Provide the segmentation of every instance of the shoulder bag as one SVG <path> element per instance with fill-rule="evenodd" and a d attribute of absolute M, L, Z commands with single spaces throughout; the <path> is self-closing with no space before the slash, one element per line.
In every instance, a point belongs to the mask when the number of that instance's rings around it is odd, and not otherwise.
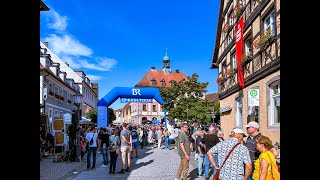
<path fill-rule="evenodd" d="M 223 166 L 230 155 L 236 146 L 240 144 L 241 143 L 237 143 L 230 151 L 226 157 L 223 163 L 220 167 L 220 170 L 216 170 L 216 172 L 214 176 L 213 175 L 213 180 L 219 180 L 219 177 L 220 171 Z"/>
<path fill-rule="evenodd" d="M 268 172 L 266 179 L 269 180 L 269 179 L 272 180 L 280 180 L 280 171 L 279 173 L 277 165 L 272 161 L 272 160 L 269 154 L 267 152 L 268 157 L 269 155 L 271 170 L 271 176 L 272 176 L 271 178 L 269 173 Z"/>

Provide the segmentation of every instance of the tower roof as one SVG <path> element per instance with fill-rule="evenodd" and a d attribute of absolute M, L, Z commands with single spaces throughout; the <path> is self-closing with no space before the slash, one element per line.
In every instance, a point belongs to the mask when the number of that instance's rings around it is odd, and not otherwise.
<path fill-rule="evenodd" d="M 164 57 L 163 56 L 163 60 L 170 60 L 169 56 L 167 54 L 167 47 L 166 49 L 166 53 Z"/>

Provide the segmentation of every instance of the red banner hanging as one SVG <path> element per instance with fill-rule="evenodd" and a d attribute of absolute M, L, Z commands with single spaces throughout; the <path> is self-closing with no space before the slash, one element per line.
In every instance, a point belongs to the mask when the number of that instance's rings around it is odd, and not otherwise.
<path fill-rule="evenodd" d="M 236 23 L 235 30 L 236 49 L 236 53 L 237 67 L 238 71 L 237 75 L 238 79 L 238 83 L 243 90 L 244 86 L 244 76 L 242 67 L 241 62 L 243 43 L 243 33 L 244 17 L 242 16 L 237 24 Z"/>

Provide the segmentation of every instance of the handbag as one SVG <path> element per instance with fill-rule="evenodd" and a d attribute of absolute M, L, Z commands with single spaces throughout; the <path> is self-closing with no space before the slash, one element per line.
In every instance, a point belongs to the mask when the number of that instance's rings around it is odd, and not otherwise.
<path fill-rule="evenodd" d="M 219 180 L 219 177 L 220 171 L 223 166 L 230 155 L 231 153 L 237 145 L 241 144 L 239 143 L 237 143 L 230 151 L 226 157 L 223 163 L 220 167 L 220 170 L 217 170 L 214 176 L 213 175 L 213 180 Z"/>
<path fill-rule="evenodd" d="M 269 157 L 271 164 L 270 162 L 271 166 L 271 176 L 270 173 L 268 173 L 266 179 L 269 180 L 267 179 L 274 180 L 280 180 L 280 171 L 279 173 L 277 165 L 272 161 L 272 160 L 269 154 L 267 152 L 267 154 Z"/>

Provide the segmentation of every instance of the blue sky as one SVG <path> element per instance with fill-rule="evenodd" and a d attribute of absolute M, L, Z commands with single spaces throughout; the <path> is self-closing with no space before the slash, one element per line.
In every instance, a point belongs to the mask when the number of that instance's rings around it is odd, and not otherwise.
<path fill-rule="evenodd" d="M 97 1 L 77 0 L 58 1 L 54 0 L 43 0 L 51 11 L 42 11 L 40 15 L 40 41 L 49 43 L 49 48 L 62 60 L 69 63 L 71 68 L 75 70 L 83 70 L 91 81 L 99 83 L 99 100 L 115 87 L 132 87 L 137 84 L 149 69 L 154 66 L 158 69 L 162 69 L 162 60 L 167 47 L 173 71 L 178 69 L 189 77 L 194 73 L 199 74 L 199 82 L 209 82 L 207 94 L 219 92 L 216 81 L 218 69 L 210 69 L 215 41 L 219 4 L 219 0 L 202 0 L 198 1 L 190 0 L 101 0 Z M 124 105 L 118 100 L 109 107 L 115 109 L 122 108 Z"/>

